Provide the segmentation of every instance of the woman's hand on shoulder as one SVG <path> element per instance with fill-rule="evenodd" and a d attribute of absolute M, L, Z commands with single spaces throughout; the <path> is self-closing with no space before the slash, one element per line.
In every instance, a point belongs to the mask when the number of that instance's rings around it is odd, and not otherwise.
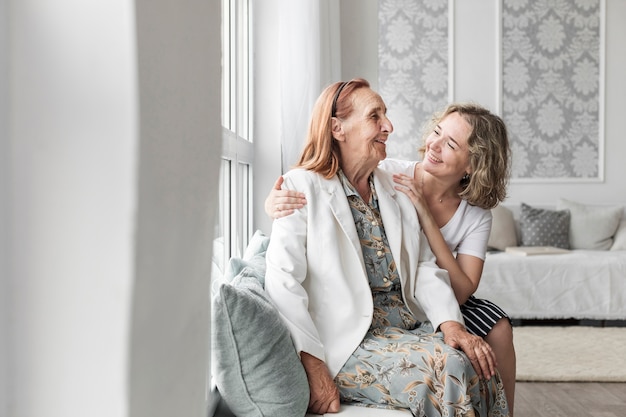
<path fill-rule="evenodd" d="M 303 208 L 307 203 L 304 193 L 293 190 L 282 190 L 281 188 L 284 180 L 282 176 L 280 176 L 275 183 L 272 189 L 266 199 L 264 206 L 266 214 L 272 218 L 277 219 L 292 214 L 297 209 Z"/>
<path fill-rule="evenodd" d="M 408 196 L 417 210 L 419 216 L 423 209 L 427 209 L 427 205 L 424 199 L 421 191 L 415 184 L 413 177 L 403 174 L 393 174 L 393 179 L 395 183 L 400 185 L 395 186 L 394 188 L 399 191 L 402 192 Z"/>
<path fill-rule="evenodd" d="M 478 375 L 487 380 L 494 376 L 497 365 L 495 354 L 487 342 L 482 338 L 468 332 L 462 324 L 454 321 L 448 321 L 441 324 L 440 327 L 444 335 L 444 342 L 454 348 L 462 350 L 467 356 Z"/>

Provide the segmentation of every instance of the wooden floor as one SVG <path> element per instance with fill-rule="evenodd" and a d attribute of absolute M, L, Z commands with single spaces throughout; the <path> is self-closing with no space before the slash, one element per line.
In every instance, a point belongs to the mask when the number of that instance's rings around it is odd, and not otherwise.
<path fill-rule="evenodd" d="M 541 383 L 519 382 L 516 385 L 515 410 L 515 417 L 626 417 L 626 383 Z"/>

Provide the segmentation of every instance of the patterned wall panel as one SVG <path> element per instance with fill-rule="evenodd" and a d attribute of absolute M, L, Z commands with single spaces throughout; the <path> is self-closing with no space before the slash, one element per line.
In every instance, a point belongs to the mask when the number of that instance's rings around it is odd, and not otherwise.
<path fill-rule="evenodd" d="M 394 126 L 394 132 L 388 143 L 387 152 L 390 157 L 409 159 L 417 159 L 417 149 L 421 140 L 421 128 L 425 121 L 436 111 L 441 109 L 448 101 L 448 0 L 379 0 L 379 91 L 388 106 L 388 114 Z"/>
<path fill-rule="evenodd" d="M 513 178 L 531 180 L 602 180 L 602 121 L 601 106 L 603 82 L 601 56 L 602 39 L 601 14 L 604 8 L 601 0 L 504 0 L 502 6 L 502 115 L 511 132 L 513 160 Z"/>

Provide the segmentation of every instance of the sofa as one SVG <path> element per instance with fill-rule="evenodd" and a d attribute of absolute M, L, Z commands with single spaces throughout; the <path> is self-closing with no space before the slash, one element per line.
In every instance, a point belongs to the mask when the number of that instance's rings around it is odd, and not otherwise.
<path fill-rule="evenodd" d="M 475 295 L 489 300 L 503 308 L 514 320 L 554 320 L 599 321 L 604 324 L 608 321 L 622 321 L 626 319 L 626 215 L 624 206 L 587 205 L 560 198 L 554 206 L 502 205 L 492 210 L 493 218 L 492 230 L 480 285 Z M 533 254 L 538 248 L 542 248 L 537 255 Z M 513 247 L 519 250 L 516 254 Z"/>

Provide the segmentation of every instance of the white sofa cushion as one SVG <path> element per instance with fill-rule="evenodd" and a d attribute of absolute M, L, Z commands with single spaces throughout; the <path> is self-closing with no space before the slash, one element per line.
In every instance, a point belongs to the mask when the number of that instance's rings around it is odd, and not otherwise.
<path fill-rule="evenodd" d="M 596 206 L 586 205 L 564 199 L 559 199 L 557 205 L 557 210 L 570 210 L 570 218 L 569 235 L 571 249 L 607 250 L 611 248 L 615 234 L 622 216 L 623 207 Z"/>
<path fill-rule="evenodd" d="M 488 242 L 488 247 L 494 249 L 504 251 L 506 247 L 517 246 L 517 240 L 516 227 L 513 212 L 509 209 L 501 205 L 499 205 L 492 209 L 492 226 Z"/>
<path fill-rule="evenodd" d="M 339 413 L 329 413 L 322 415 L 325 417 L 401 417 L 403 416 L 408 417 L 412 416 L 411 410 L 371 408 L 355 405 L 342 404 Z M 319 417 L 319 415 L 307 413 L 305 417 Z"/>
<path fill-rule="evenodd" d="M 613 251 L 572 250 L 568 253 L 550 255 L 522 256 L 501 252 L 487 254 L 482 277 L 475 296 L 488 299 L 506 311 L 513 319 L 567 319 L 622 320 L 626 319 L 626 252 Z"/>
<path fill-rule="evenodd" d="M 623 216 L 621 221 L 615 234 L 613 244 L 610 249 L 612 251 L 626 251 L 626 217 Z"/>

